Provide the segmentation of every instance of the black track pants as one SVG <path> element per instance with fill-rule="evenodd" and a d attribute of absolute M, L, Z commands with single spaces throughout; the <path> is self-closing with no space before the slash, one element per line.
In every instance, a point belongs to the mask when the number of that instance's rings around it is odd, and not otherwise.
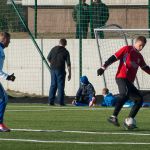
<path fill-rule="evenodd" d="M 131 99 L 134 100 L 134 104 L 135 103 L 130 112 L 129 117 L 130 117 L 134 118 L 138 112 L 141 107 L 143 103 L 143 98 L 140 93 L 138 89 L 132 84 L 134 83 L 132 83 L 126 79 L 121 78 L 117 78 L 116 80 L 117 86 L 118 84 L 119 94 L 118 99 L 116 105 L 115 104 L 115 109 L 113 115 L 117 117 L 121 109 L 125 103 L 129 98 L 129 97 L 133 98 Z"/>

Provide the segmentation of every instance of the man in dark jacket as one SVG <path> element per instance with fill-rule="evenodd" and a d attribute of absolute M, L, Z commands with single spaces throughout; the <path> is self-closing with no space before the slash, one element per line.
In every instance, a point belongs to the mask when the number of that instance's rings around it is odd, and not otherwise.
<path fill-rule="evenodd" d="M 64 96 L 65 78 L 66 76 L 65 65 L 66 62 L 68 70 L 69 74 L 68 77 L 68 81 L 70 81 L 71 77 L 71 68 L 70 55 L 68 51 L 65 47 L 67 44 L 67 43 L 66 39 L 60 39 L 59 45 L 54 47 L 50 52 L 47 58 L 50 64 L 51 68 L 51 84 L 49 94 L 49 103 L 50 105 L 54 105 L 55 97 L 57 89 L 58 89 L 58 93 L 57 97 L 59 102 L 61 106 L 64 106 Z"/>
<path fill-rule="evenodd" d="M 78 4 L 74 7 L 72 15 L 73 19 L 76 23 L 76 37 L 78 40 L 80 33 L 82 38 L 87 38 L 88 28 L 90 19 L 89 14 L 89 6 L 90 5 L 86 4 L 86 0 L 82 0 L 81 11 L 80 8 L 80 4 Z"/>
<path fill-rule="evenodd" d="M 94 28 L 99 28 L 103 26 L 105 26 L 106 22 L 107 22 L 109 17 L 109 13 L 108 6 L 107 6 L 100 0 L 93 0 L 92 5 L 91 3 L 90 11 L 91 15 L 90 15 L 91 31 L 92 33 L 91 34 L 92 38 L 95 38 L 94 33 Z M 104 38 L 104 34 L 103 32 L 99 32 L 99 35 L 102 40 Z"/>

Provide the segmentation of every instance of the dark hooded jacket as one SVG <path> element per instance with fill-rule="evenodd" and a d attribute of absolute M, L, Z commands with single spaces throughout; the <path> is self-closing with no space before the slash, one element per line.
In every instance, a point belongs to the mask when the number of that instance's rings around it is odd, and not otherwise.
<path fill-rule="evenodd" d="M 95 97 L 95 90 L 93 86 L 88 80 L 86 76 L 84 76 L 80 78 L 80 81 L 81 83 L 76 95 L 76 98 L 78 101 L 87 102 L 88 104 L 89 100 L 90 99 L 93 97 Z"/>
<path fill-rule="evenodd" d="M 91 6 L 91 16 L 90 14 L 91 18 L 91 22 L 93 26 L 93 28 L 96 28 L 101 27 L 105 25 L 109 18 L 109 10 L 107 5 L 101 2 L 101 0 L 97 0 L 99 1 L 96 3 L 92 3 Z"/>
<path fill-rule="evenodd" d="M 89 23 L 90 19 L 89 14 L 89 5 L 85 3 L 83 5 L 82 3 L 81 13 L 80 10 L 80 4 L 77 4 L 74 8 L 72 14 L 73 19 L 78 25 L 79 21 L 81 24 L 85 24 L 85 25 Z"/>

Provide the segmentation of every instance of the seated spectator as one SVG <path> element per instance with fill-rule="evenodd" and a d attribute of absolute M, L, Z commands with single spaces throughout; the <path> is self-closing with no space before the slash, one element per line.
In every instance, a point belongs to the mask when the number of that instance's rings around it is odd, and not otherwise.
<path fill-rule="evenodd" d="M 127 100 L 123 106 L 125 108 L 129 108 L 133 107 L 134 103 L 133 101 L 129 99 L 130 100 Z M 113 96 L 117 97 L 115 98 L 118 99 L 119 95 L 120 94 L 117 94 Z"/>
<path fill-rule="evenodd" d="M 130 108 L 134 106 L 134 102 L 132 100 L 128 100 L 123 106 L 125 108 Z M 150 102 L 143 102 L 142 107 L 150 107 Z"/>
<path fill-rule="evenodd" d="M 102 102 L 101 105 L 102 106 L 110 107 L 108 106 L 112 107 L 110 106 L 115 106 L 118 96 L 119 95 L 114 95 L 108 91 L 110 90 L 106 88 L 105 87 L 102 91 L 102 93 L 103 97 L 104 97 Z M 123 106 L 124 108 L 128 108 L 133 107 L 134 103 L 132 100 L 128 100 Z M 147 103 L 143 103 L 142 107 L 146 107 L 150 106 L 150 102 L 149 104 Z"/>
<path fill-rule="evenodd" d="M 78 106 L 87 106 L 91 107 L 95 105 L 96 101 L 95 94 L 95 90 L 92 84 L 89 82 L 87 77 L 86 76 L 82 76 L 80 79 L 80 86 L 77 92 L 75 99 L 72 103 L 73 105 Z"/>
<path fill-rule="evenodd" d="M 117 100 L 117 98 L 116 97 L 112 95 L 113 94 L 109 92 L 109 89 L 105 88 L 102 90 L 103 100 L 101 104 L 101 106 L 104 106 L 109 107 L 114 106 Z"/>
<path fill-rule="evenodd" d="M 123 106 L 125 108 L 130 108 L 134 106 L 134 102 L 132 100 L 128 100 Z"/>

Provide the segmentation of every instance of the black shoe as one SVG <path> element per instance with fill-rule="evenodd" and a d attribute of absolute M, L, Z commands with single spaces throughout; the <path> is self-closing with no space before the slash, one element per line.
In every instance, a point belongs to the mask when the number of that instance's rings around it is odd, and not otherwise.
<path fill-rule="evenodd" d="M 60 104 L 60 106 L 67 106 L 64 104 Z"/>
<path fill-rule="evenodd" d="M 49 106 L 55 106 L 55 104 L 53 103 L 48 103 Z"/>
<path fill-rule="evenodd" d="M 139 128 L 135 125 L 128 126 L 125 122 L 125 120 L 123 123 L 123 127 L 127 130 L 132 130 L 137 128 Z"/>
<path fill-rule="evenodd" d="M 112 116 L 111 115 L 108 119 L 108 122 L 111 123 L 116 126 L 119 127 L 120 125 L 117 118 Z"/>

